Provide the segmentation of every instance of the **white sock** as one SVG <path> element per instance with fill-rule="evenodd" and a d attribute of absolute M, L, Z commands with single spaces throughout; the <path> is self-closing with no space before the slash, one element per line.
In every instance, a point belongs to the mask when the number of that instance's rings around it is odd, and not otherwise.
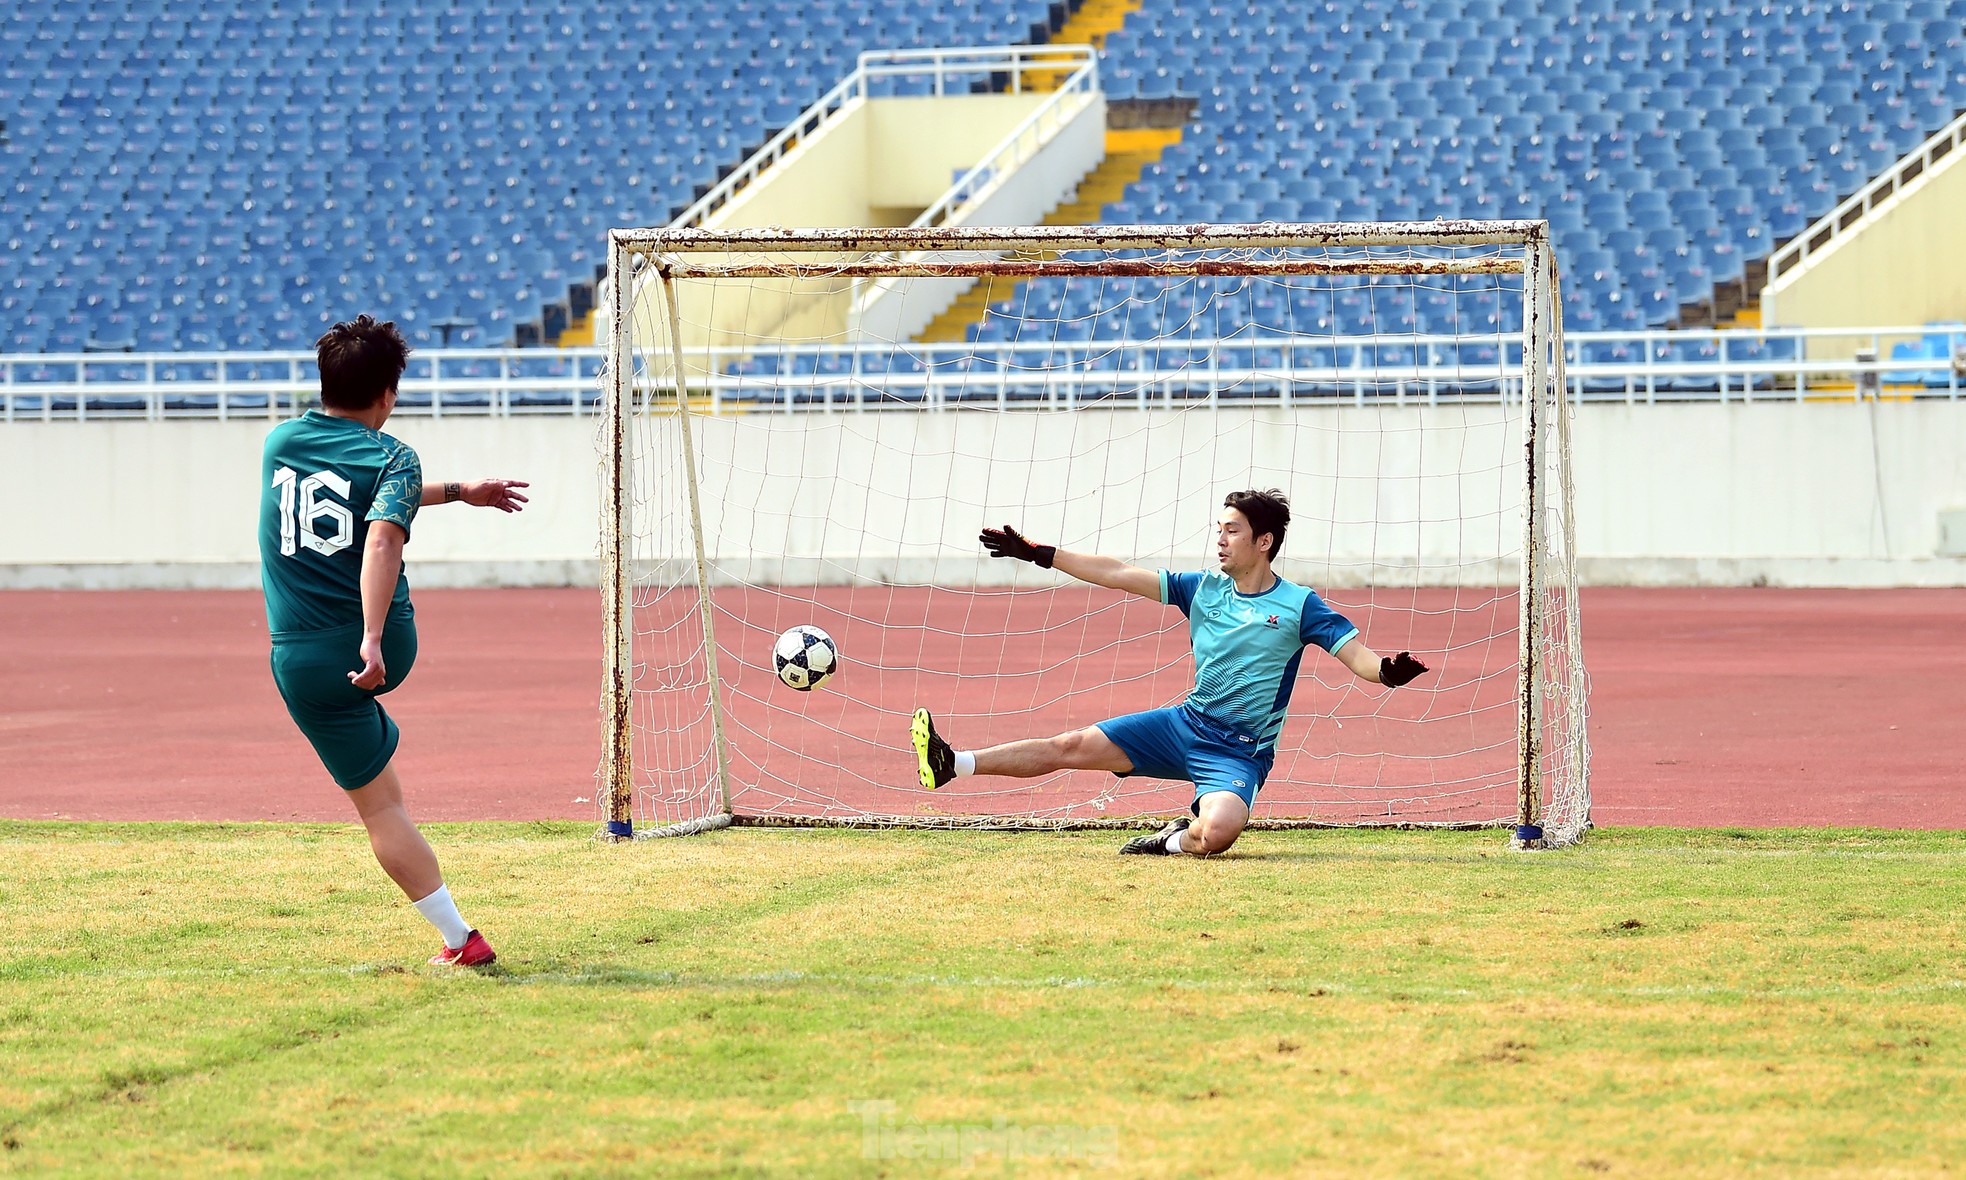
<path fill-rule="evenodd" d="M 973 776 L 976 772 L 976 758 L 974 752 L 966 751 L 958 751 L 953 754 L 954 775 L 958 777 Z"/>
<path fill-rule="evenodd" d="M 1165 840 L 1165 846 L 1170 853 L 1181 854 L 1185 852 L 1182 842 L 1186 828 L 1178 828 Z"/>
<path fill-rule="evenodd" d="M 445 885 L 440 885 L 437 890 L 412 905 L 440 932 L 448 949 L 455 950 L 463 946 L 468 939 L 470 928 L 461 917 Z"/>

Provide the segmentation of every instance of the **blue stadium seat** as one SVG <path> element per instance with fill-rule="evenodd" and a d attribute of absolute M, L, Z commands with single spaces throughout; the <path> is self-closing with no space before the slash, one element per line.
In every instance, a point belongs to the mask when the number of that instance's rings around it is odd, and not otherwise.
<path fill-rule="evenodd" d="M 234 348 L 308 340 L 334 308 L 386 302 L 420 345 L 434 344 L 428 324 L 455 313 L 477 319 L 480 342 L 497 343 L 591 274 L 606 225 L 661 221 L 838 78 L 860 50 L 896 42 L 999 44 L 1048 25 L 1052 10 L 1032 0 L 983 7 L 775 0 L 732 13 L 463 0 L 376 28 L 382 53 L 356 48 L 324 63 L 309 48 L 337 22 L 332 6 L 210 11 L 151 0 L 113 0 L 79 8 L 73 28 L 44 39 L 30 23 L 0 20 L 0 94 L 9 109 L 9 143 L 0 146 L 0 219 L 25 228 L 35 321 L 6 317 L 5 347 L 75 345 L 122 329 L 144 344 Z M 1702 278 L 1737 273 L 1966 105 L 1966 34 L 1949 0 L 1895 0 L 1891 5 L 1739 5 L 1647 9 L 1587 0 L 1570 13 L 1520 12 L 1495 0 L 1416 0 L 1395 19 L 1329 20 L 1330 6 L 1282 0 L 1277 6 L 1143 8 L 1106 45 L 1108 93 L 1201 99 L 1185 140 L 1106 208 L 1113 221 L 1549 215 L 1570 273 L 1592 285 L 1577 314 L 1620 327 L 1636 314 L 1664 324 Z M 88 302 L 106 259 L 121 273 L 183 273 L 186 283 Z M 520 248 L 478 274 L 435 252 L 475 236 Z M 978 336 L 1016 339 L 1015 324 L 990 320 Z M 111 226 L 112 235 L 85 243 L 68 226 Z M 1411 314 L 1430 325 L 1445 313 L 1431 304 Z M 406 227 L 370 243 L 368 225 Z M 278 315 L 249 275 L 270 281 Z M 1355 308 L 1326 303 L 1348 325 Z"/>
<path fill-rule="evenodd" d="M 275 11 L 168 9 L 156 0 L 119 0 L 83 9 L 67 37 L 12 37 L 13 24 L 0 24 L 7 49 L 0 62 L 31 81 L 20 101 L 8 101 L 12 143 L 28 132 L 41 145 L 64 144 L 84 166 L 45 188 L 75 216 L 99 224 L 112 204 L 119 222 L 150 216 L 190 230 L 186 251 L 200 249 L 199 228 L 218 229 L 250 204 L 276 240 L 291 240 L 330 194 L 351 214 L 373 222 L 380 214 L 430 225 L 437 241 L 461 237 L 447 219 L 464 207 L 443 197 L 463 190 L 488 200 L 524 240 L 556 247 L 551 262 L 527 274 L 529 299 L 485 319 L 504 323 L 538 313 L 532 302 L 592 266 L 592 244 L 575 255 L 560 249 L 568 232 L 591 244 L 599 234 L 575 229 L 576 219 L 599 208 L 607 222 L 658 220 L 759 137 L 746 118 L 756 111 L 798 110 L 844 72 L 854 53 L 890 43 L 893 24 L 863 20 L 842 4 L 790 5 L 735 21 L 684 21 L 687 69 L 648 70 L 647 111 L 699 84 L 698 63 L 721 58 L 748 63 L 771 38 L 793 34 L 806 53 L 790 70 L 744 68 L 745 98 L 714 122 L 673 128 L 662 143 L 680 157 L 705 163 L 654 198 L 595 196 L 562 166 L 587 146 L 604 144 L 628 115 L 618 63 L 648 60 L 656 23 L 642 13 L 616 14 L 510 0 L 459 0 L 438 20 L 379 25 L 388 52 L 355 51 L 324 67 L 310 47 L 336 25 L 332 14 L 306 6 Z M 911 26 L 947 43 L 985 44 L 1024 37 L 1049 14 L 1032 0 L 950 12 Z M 269 324 L 208 314 L 182 332 L 219 348 L 305 340 L 315 325 L 312 312 Z M 284 277 L 318 291 L 346 265 L 345 243 L 306 253 Z M 529 114 L 563 95 L 605 98 L 592 107 L 563 102 L 561 135 L 540 135 Z M 113 328 L 115 310 L 85 306 L 70 291 L 59 310 L 84 319 L 83 340 Z M 57 252 L 66 268 L 82 255 L 35 219 L 27 253 Z M 425 293 L 368 292 L 395 295 L 398 321 L 427 324 L 439 316 L 419 313 Z M 0 188 L 22 193 L 21 154 L 0 153 Z M 378 243 L 378 271 L 403 272 L 405 244 Z M 116 134 L 95 144 L 86 125 L 98 107 L 113 118 Z M 155 312 L 171 322 L 212 310 L 176 302 Z M 171 255 L 137 251 L 124 264 L 172 267 Z M 262 267 L 267 242 L 255 241 L 235 264 Z M 472 108 L 490 93 L 513 117 Z M 512 152 L 512 162 L 485 159 L 489 143 Z M 183 57 L 152 58 L 152 46 L 179 46 Z M 465 176 L 483 178 L 491 188 L 446 184 Z M 147 338 L 161 342 L 174 325 L 158 322 Z M 411 151 L 421 166 L 412 169 L 391 153 Z M 140 98 L 155 116 L 130 118 Z M 674 63 L 673 50 L 652 56 L 657 65 Z M 119 181 L 104 167 L 112 157 L 120 164 Z M 520 46 L 531 59 L 510 68 Z"/>

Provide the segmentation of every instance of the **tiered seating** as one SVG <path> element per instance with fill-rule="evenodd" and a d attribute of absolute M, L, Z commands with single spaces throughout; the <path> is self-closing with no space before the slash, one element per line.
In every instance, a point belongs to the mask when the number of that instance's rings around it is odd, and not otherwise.
<path fill-rule="evenodd" d="M 1105 212 L 1107 221 L 1370 220 L 1532 216 L 1550 219 L 1566 274 L 1566 325 L 1573 330 L 1659 327 L 1792 235 L 1966 107 L 1966 1 L 1928 0 L 1856 5 L 1835 1 L 1618 4 L 1613 0 L 1576 0 L 1559 6 L 1506 4 L 1499 0 L 1255 0 L 1178 5 L 1152 0 L 1107 43 L 1102 80 L 1111 97 L 1197 96 L 1200 105 L 1181 142 Z M 1082 317 L 1098 310 L 1091 302 L 1042 303 L 1031 308 L 995 307 L 982 339 L 1015 339 L 1014 314 Z M 1331 304 L 1330 296 L 1300 295 L 1297 319 Z M 1423 307 L 1422 327 L 1446 326 Z"/>
<path fill-rule="evenodd" d="M 609 225 L 660 224 L 853 68 L 863 49 L 1030 41 L 1050 15 L 1044 0 L 922 9 L 903 0 L 748 0 L 707 6 L 675 0 L 625 6 L 562 0 L 410 0 L 380 7 L 351 0 L 303 0 L 293 5 L 202 5 L 189 0 L 63 0 L 58 11 L 14 4 L 0 18 L 0 349 L 19 352 L 125 345 L 148 351 L 303 347 L 330 322 L 368 308 L 396 317 L 419 346 L 439 344 L 445 320 L 470 325 L 449 335 L 453 344 L 502 344 L 578 279 L 592 278 Z"/>
<path fill-rule="evenodd" d="M 1040 35 L 1051 14 L 1044 0 L 924 8 L 899 0 L 741 0 L 733 6 L 580 4 L 573 0 L 408 0 L 385 11 L 347 0 L 224 9 L 178 0 L 64 0 L 58 14 L 19 4 L 0 15 L 0 349 L 19 352 L 107 346 L 194 350 L 305 346 L 330 321 L 366 308 L 396 316 L 417 343 L 500 344 L 595 271 L 606 226 L 661 223 L 848 71 L 863 48 L 1012 43 Z M 1111 222 L 1548 216 L 1566 269 L 1566 318 L 1570 329 L 1657 327 L 1803 226 L 1966 105 L 1966 0 L 1896 0 L 1887 4 L 1573 0 L 1559 11 L 1487 0 L 1251 0 L 1195 4 L 1150 0 L 1108 44 L 1102 77 L 1112 97 L 1194 95 L 1200 106 L 1183 140 L 1105 212 Z M 1295 294 L 1267 312 L 1191 284 L 1119 311 L 1042 292 L 994 310 L 981 339 L 1018 340 L 1021 316 L 1061 319 L 1098 338 L 1135 332 L 1148 314 L 1232 334 L 1261 312 L 1261 326 L 1345 332 L 1386 325 L 1361 309 L 1386 302 L 1369 287 Z M 1397 322 L 1428 332 L 1512 322 L 1516 310 L 1472 283 L 1473 294 L 1414 297 Z"/>

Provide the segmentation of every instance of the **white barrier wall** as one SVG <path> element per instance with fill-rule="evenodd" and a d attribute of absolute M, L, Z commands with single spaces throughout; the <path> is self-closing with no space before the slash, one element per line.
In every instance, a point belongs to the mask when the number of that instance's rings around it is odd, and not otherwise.
<path fill-rule="evenodd" d="M 1118 409 L 1074 414 L 960 412 L 789 417 L 781 414 L 728 415 L 700 422 L 696 434 L 707 551 L 716 580 L 746 584 L 813 584 L 845 580 L 937 585 L 1030 583 L 1050 578 L 1018 563 L 989 560 L 975 543 L 978 526 L 1011 521 L 1033 535 L 1080 552 L 1122 554 L 1147 567 L 1189 568 L 1212 559 L 1214 523 L 1224 491 L 1239 487 L 1286 487 L 1297 509 L 1289 534 L 1291 569 L 1321 585 L 1495 585 L 1519 578 L 1522 488 L 1520 422 L 1498 405 L 1475 405 L 1442 411 L 1395 407 L 1301 412 L 1274 406 L 1223 411 Z M 691 547 L 679 524 L 635 529 L 645 540 L 637 558 L 687 559 Z M 646 420 L 647 449 L 673 455 L 682 449 L 674 418 Z M 681 495 L 657 499 L 680 521 Z"/>
<path fill-rule="evenodd" d="M 1966 558 L 1940 554 L 1939 513 L 1966 507 L 1966 401 L 1811 404 L 1781 403 L 1586 406 L 1579 416 L 1575 449 L 1579 551 L 1586 584 L 1685 585 L 1966 585 Z"/>
<path fill-rule="evenodd" d="M 0 534 L 0 587 L 256 587 L 260 449 L 269 422 L 101 421 L 81 423 L 16 423 L 0 427 L 0 494 L 14 509 Z M 413 585 L 563 585 L 595 581 L 599 466 L 595 418 L 393 420 L 386 429 L 419 450 L 427 480 L 502 475 L 531 481 L 532 504 L 515 516 L 452 504 L 424 509 L 415 523 L 408 554 Z"/>
<path fill-rule="evenodd" d="M 1597 584 L 1966 585 L 1966 558 L 1940 554 L 1940 513 L 1966 508 L 1966 403 L 1923 401 L 1873 404 L 1593 405 L 1580 409 L 1574 430 L 1579 550 L 1584 581 Z M 0 533 L 0 587 L 254 586 L 261 422 L 19 422 L 0 427 L 0 487 L 11 510 Z M 408 554 L 414 585 L 593 585 L 597 564 L 598 462 L 594 419 L 537 417 L 506 419 L 403 419 L 389 428 L 420 451 L 429 479 L 503 475 L 531 480 L 533 505 L 517 517 L 452 505 L 419 516 Z M 878 414 L 880 436 L 903 447 L 916 431 L 940 451 L 950 414 Z M 1400 410 L 1431 430 L 1454 430 L 1478 417 L 1467 409 Z M 1339 430 L 1364 430 L 1386 421 L 1387 410 L 1321 409 Z M 1218 489 L 1192 507 L 1202 525 L 1212 518 Z M 1078 491 L 1033 489 L 1033 500 L 1061 503 Z M 1342 534 L 1334 534 L 1331 553 L 1341 562 L 1349 556 Z"/>

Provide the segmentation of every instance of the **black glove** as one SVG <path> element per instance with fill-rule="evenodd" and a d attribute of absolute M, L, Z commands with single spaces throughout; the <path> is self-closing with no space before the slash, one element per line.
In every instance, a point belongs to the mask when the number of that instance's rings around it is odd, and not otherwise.
<path fill-rule="evenodd" d="M 1407 652 L 1401 652 L 1395 657 L 1382 657 L 1380 667 L 1379 677 L 1382 684 L 1391 687 L 1401 687 L 1429 669 Z"/>
<path fill-rule="evenodd" d="M 1055 557 L 1056 546 L 1035 544 L 1022 537 L 1012 526 L 1006 525 L 999 530 L 986 528 L 980 533 L 979 540 L 993 558 L 1010 558 L 1033 563 L 1042 568 L 1052 568 Z"/>

